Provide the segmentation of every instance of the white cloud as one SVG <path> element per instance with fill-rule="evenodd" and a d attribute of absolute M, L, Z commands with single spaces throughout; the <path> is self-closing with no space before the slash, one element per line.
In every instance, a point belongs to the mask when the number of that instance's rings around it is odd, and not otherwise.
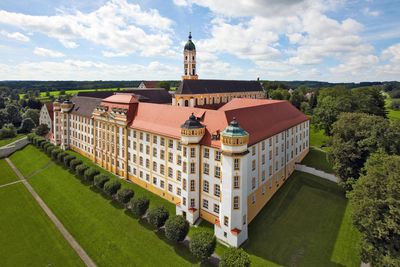
<path fill-rule="evenodd" d="M 60 58 L 66 56 L 63 53 L 56 51 L 44 48 L 38 47 L 36 47 L 33 52 L 34 52 L 35 55 L 46 57 L 56 58 Z"/>
<path fill-rule="evenodd" d="M 48 61 L 30 62 L 25 62 L 18 64 L 0 64 L 0 80 L 60 80 L 131 80 L 154 79 L 154 73 L 157 73 L 157 79 L 176 79 L 181 73 L 179 68 L 163 64 L 159 62 L 152 62 L 147 65 L 131 64 L 125 65 L 113 64 L 109 64 L 102 62 L 87 61 L 79 60 L 65 60 L 61 62 Z"/>
<path fill-rule="evenodd" d="M 31 39 L 27 36 L 19 32 L 14 32 L 12 33 L 2 30 L 0 31 L 0 35 L 16 41 L 25 42 L 29 42 L 30 40 Z"/>
<path fill-rule="evenodd" d="M 355 75 L 359 74 L 361 71 L 369 69 L 376 67 L 376 65 L 379 61 L 378 57 L 374 55 L 359 55 L 361 56 L 356 56 L 349 58 L 346 59 L 345 63 L 340 64 L 337 66 L 330 69 L 332 73 L 343 73 Z"/>
<path fill-rule="evenodd" d="M 393 45 L 389 47 L 382 52 L 382 57 L 383 59 L 387 59 L 393 61 L 399 61 L 400 63 L 400 43 Z"/>
<path fill-rule="evenodd" d="M 105 47 L 109 50 L 113 52 L 127 55 L 133 53 L 138 53 L 144 56 L 153 56 L 162 53 L 168 56 L 172 40 L 173 31 L 171 29 L 173 22 L 169 19 L 160 15 L 156 9 L 144 10 L 137 4 L 128 3 L 127 0 L 112 0 L 96 10 L 89 13 L 84 13 L 77 11 L 74 13 L 60 12 L 56 15 L 50 16 L 36 16 L 17 13 L 0 10 L 0 24 L 5 24 L 15 26 L 25 30 L 42 33 L 50 37 L 59 40 L 66 48 L 73 48 L 77 46 L 75 40 L 80 39 L 85 40 Z"/>
<path fill-rule="evenodd" d="M 369 9 L 371 8 L 367 7 L 363 9 L 362 12 L 365 16 L 370 16 L 375 17 L 380 16 L 381 13 L 378 11 L 374 11 Z"/>

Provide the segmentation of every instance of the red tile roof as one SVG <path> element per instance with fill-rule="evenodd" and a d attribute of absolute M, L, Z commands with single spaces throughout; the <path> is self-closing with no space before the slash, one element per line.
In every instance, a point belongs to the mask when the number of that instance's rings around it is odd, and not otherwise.
<path fill-rule="evenodd" d="M 201 142 L 204 145 L 216 147 L 220 147 L 220 140 L 212 140 L 212 135 L 223 131 L 235 116 L 242 128 L 246 130 L 250 135 L 249 146 L 272 136 L 309 119 L 308 117 L 298 110 L 287 101 L 274 100 L 246 99 L 240 99 L 234 99 L 216 111 L 199 108 L 184 107 L 143 103 L 138 104 L 137 111 L 130 127 L 141 130 L 155 133 L 175 138 L 180 138 L 180 126 L 193 112 L 196 117 L 200 118 L 201 123 L 206 126 L 206 132 Z"/>
<path fill-rule="evenodd" d="M 53 105 L 53 102 L 50 102 L 45 104 L 48 111 L 49 115 L 51 119 L 51 121 L 54 121 Z"/>
<path fill-rule="evenodd" d="M 105 103 L 123 104 L 127 104 L 138 103 L 138 101 L 134 94 L 131 94 L 117 93 L 113 95 L 106 98 L 101 101 Z"/>

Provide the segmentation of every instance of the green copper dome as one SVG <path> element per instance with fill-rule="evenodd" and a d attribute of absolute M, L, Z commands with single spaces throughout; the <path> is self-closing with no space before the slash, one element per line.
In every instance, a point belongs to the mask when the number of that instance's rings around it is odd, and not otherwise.
<path fill-rule="evenodd" d="M 194 113 L 192 113 L 188 120 L 186 120 L 184 124 L 181 125 L 181 128 L 190 129 L 196 129 L 205 127 L 197 120 L 197 119 L 194 115 Z"/>
<path fill-rule="evenodd" d="M 184 50 L 187 50 L 192 51 L 196 50 L 195 46 L 191 39 L 192 39 L 191 32 L 189 32 L 189 34 L 188 38 L 189 38 L 186 44 L 185 45 Z"/>
<path fill-rule="evenodd" d="M 222 135 L 232 137 L 240 137 L 249 135 L 244 129 L 240 127 L 234 116 L 228 127 L 226 127 L 222 133 Z"/>

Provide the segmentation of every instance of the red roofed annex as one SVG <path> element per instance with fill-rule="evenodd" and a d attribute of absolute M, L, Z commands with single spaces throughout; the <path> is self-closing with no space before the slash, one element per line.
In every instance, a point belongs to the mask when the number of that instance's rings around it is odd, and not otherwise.
<path fill-rule="evenodd" d="M 181 84 L 176 92 L 171 97 L 164 89 L 150 88 L 143 82 L 142 88 L 125 90 L 117 93 L 111 92 L 93 92 L 74 96 L 70 101 L 54 102 L 52 108 L 54 120 L 49 118 L 52 123 L 52 142 L 64 149 L 71 149 L 89 158 L 103 168 L 123 178 L 127 179 L 175 204 L 177 214 L 182 215 L 192 224 L 201 218 L 214 224 L 215 237 L 232 246 L 240 246 L 248 237 L 248 225 L 294 171 L 295 165 L 305 157 L 309 149 L 309 118 L 286 101 L 268 100 L 259 81 L 209 80 L 200 80 L 196 70 L 196 49 L 190 33 L 189 38 L 184 48 L 184 73 Z M 46 108 L 43 113 L 49 112 L 50 108 Z"/>

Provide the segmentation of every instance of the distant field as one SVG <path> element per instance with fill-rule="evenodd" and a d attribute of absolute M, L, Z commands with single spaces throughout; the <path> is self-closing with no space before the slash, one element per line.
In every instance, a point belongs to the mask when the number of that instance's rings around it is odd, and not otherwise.
<path fill-rule="evenodd" d="M 84 89 L 70 90 L 66 90 L 65 93 L 69 95 L 74 95 L 78 93 L 79 92 L 84 92 L 103 91 L 115 91 L 119 88 L 102 88 L 100 89 Z M 55 97 L 59 96 L 60 91 L 49 91 L 50 95 Z M 41 92 L 39 96 L 39 98 L 40 100 L 49 98 L 46 96 L 46 92 Z M 22 99 L 23 98 L 25 94 L 19 94 L 20 99 Z"/>
<path fill-rule="evenodd" d="M 385 103 L 388 113 L 387 115 L 390 120 L 400 120 L 400 110 L 394 110 L 390 108 L 392 99 L 386 92 L 385 94 L 386 98 Z"/>

